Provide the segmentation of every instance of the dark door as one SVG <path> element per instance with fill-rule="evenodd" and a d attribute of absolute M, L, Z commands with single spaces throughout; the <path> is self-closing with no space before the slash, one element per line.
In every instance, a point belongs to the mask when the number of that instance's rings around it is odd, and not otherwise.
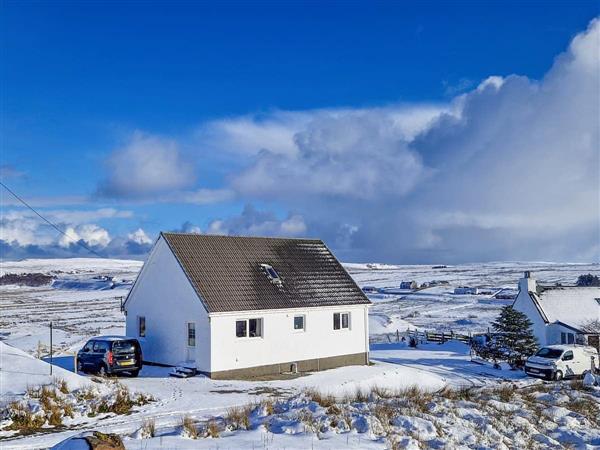
<path fill-rule="evenodd" d="M 105 354 L 109 349 L 109 343 L 104 341 L 95 341 L 92 349 L 91 358 L 91 364 L 95 370 L 99 370 L 104 363 Z"/>
<path fill-rule="evenodd" d="M 88 341 L 84 346 L 79 356 L 79 361 L 81 365 L 82 368 L 86 368 L 90 367 L 91 361 L 90 357 L 91 357 L 94 341 Z"/>

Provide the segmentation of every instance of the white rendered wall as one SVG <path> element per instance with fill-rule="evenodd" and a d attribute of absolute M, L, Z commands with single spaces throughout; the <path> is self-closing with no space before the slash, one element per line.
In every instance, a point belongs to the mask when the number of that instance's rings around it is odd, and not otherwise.
<path fill-rule="evenodd" d="M 532 328 L 540 346 L 548 345 L 547 326 L 530 296 L 528 291 L 521 289 L 518 294 L 518 295 L 513 304 L 513 308 L 527 315 L 527 316 L 532 323 Z"/>
<path fill-rule="evenodd" d="M 137 337 L 141 342 L 144 360 L 159 363 L 173 365 L 191 359 L 195 359 L 197 369 L 210 372 L 210 337 L 208 316 L 201 302 L 163 237 L 160 237 L 143 267 L 126 303 L 126 332 L 128 336 Z M 187 347 L 187 322 L 196 322 L 196 349 Z M 138 337 L 138 316 L 144 316 L 146 320 L 146 338 Z"/>
<path fill-rule="evenodd" d="M 211 314 L 211 340 L 212 345 L 211 360 L 212 371 L 221 371 L 334 356 L 368 352 L 368 307 L 364 305 L 355 305 L 351 306 L 261 311 L 238 313 L 227 313 Z M 263 338 L 237 338 L 235 332 L 235 320 L 246 318 L 263 318 Z M 350 330 L 333 330 L 333 312 L 351 312 Z M 295 331 L 293 325 L 294 315 L 305 315 L 305 331 Z"/>
<path fill-rule="evenodd" d="M 548 325 L 547 326 L 547 341 L 546 345 L 561 344 L 561 333 L 568 333 L 574 335 L 575 340 L 578 334 L 570 328 L 557 323 L 553 323 Z"/>

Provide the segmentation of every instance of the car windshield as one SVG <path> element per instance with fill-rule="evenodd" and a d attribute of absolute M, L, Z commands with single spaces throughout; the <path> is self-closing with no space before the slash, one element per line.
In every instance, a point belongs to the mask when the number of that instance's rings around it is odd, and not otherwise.
<path fill-rule="evenodd" d="M 128 353 L 135 352 L 136 346 L 134 342 L 132 341 L 115 341 L 113 344 L 113 351 L 116 353 Z"/>
<path fill-rule="evenodd" d="M 562 355 L 563 351 L 558 349 L 546 348 L 542 348 L 536 353 L 536 357 L 537 356 L 550 359 L 558 359 Z"/>

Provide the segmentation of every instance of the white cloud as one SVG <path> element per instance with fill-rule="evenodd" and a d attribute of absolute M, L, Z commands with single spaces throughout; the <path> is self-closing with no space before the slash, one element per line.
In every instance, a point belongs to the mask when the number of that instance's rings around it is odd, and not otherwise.
<path fill-rule="evenodd" d="M 229 201 L 234 198 L 235 192 L 230 189 L 213 189 L 201 188 L 194 191 L 184 191 L 176 192 L 170 195 L 162 196 L 157 201 L 166 202 L 185 203 L 202 205 L 211 204 Z"/>
<path fill-rule="evenodd" d="M 303 236 L 306 232 L 307 228 L 302 216 L 295 214 L 290 214 L 287 218 L 282 220 L 277 218 L 272 212 L 260 211 L 256 209 L 251 205 L 247 205 L 239 216 L 235 216 L 224 220 L 215 220 L 210 223 L 206 232 L 209 234 L 232 235 L 271 236 L 283 236 L 294 237 Z"/>
<path fill-rule="evenodd" d="M 232 186 L 241 198 L 274 201 L 301 214 L 310 233 L 336 240 L 343 225 L 355 230 L 348 237 L 349 258 L 426 261 L 438 258 L 450 261 L 493 259 L 600 259 L 597 252 L 600 233 L 600 105 L 600 21 L 594 20 L 586 31 L 576 36 L 565 53 L 558 56 L 550 70 L 540 81 L 517 75 L 488 77 L 475 88 L 454 98 L 448 105 L 425 107 L 421 105 L 379 108 L 287 112 L 277 111 L 257 117 L 232 118 L 210 125 L 219 132 L 220 151 L 236 151 L 245 168 L 231 175 Z M 230 231 L 231 224 L 226 219 L 211 225 L 220 230 Z M 248 232 L 256 225 L 238 227 Z"/>
<path fill-rule="evenodd" d="M 267 141 L 254 158 L 250 166 L 233 178 L 233 185 L 242 196 L 260 197 L 272 200 L 306 195 L 371 199 L 381 196 L 405 194 L 430 175 L 431 171 L 423 165 L 420 155 L 412 150 L 409 145 L 412 138 L 445 109 L 417 106 L 409 110 L 405 107 L 364 110 L 334 110 L 314 112 L 314 117 L 294 133 L 294 151 L 284 154 L 271 150 Z"/>
<path fill-rule="evenodd" d="M 128 234 L 127 236 L 128 240 L 129 240 L 137 244 L 152 244 L 152 240 L 146 233 L 143 229 L 139 228 L 133 232 Z"/>
<path fill-rule="evenodd" d="M 103 196 L 125 198 L 141 198 L 170 192 L 186 188 L 192 185 L 195 180 L 193 165 L 183 159 L 180 155 L 176 141 L 156 136 L 145 134 L 138 131 L 134 133 L 126 146 L 115 151 L 107 161 L 108 176 L 99 186 L 98 193 Z"/>
<path fill-rule="evenodd" d="M 107 230 L 95 224 L 84 224 L 73 227 L 68 227 L 64 230 L 66 235 L 61 235 L 58 244 L 62 247 L 67 247 L 80 241 L 82 241 L 89 246 L 94 247 L 105 247 L 110 243 L 111 238 Z"/>

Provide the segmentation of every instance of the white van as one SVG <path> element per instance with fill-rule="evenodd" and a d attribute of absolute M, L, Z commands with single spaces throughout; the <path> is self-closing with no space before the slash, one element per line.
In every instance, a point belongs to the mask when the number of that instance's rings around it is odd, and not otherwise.
<path fill-rule="evenodd" d="M 525 372 L 530 376 L 545 378 L 549 380 L 560 380 L 565 377 L 580 376 L 592 369 L 592 363 L 596 370 L 600 369 L 600 364 L 598 351 L 592 347 L 577 345 L 551 345 L 543 347 L 534 355 L 528 358 L 525 365 Z"/>

